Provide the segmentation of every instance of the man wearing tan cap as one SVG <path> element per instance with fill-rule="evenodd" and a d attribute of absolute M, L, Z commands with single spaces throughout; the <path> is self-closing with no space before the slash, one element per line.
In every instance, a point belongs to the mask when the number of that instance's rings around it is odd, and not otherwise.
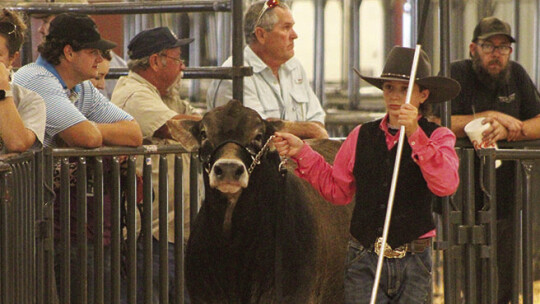
<path fill-rule="evenodd" d="M 511 60 L 513 38 L 509 24 L 495 17 L 488 17 L 481 20 L 475 29 L 469 48 L 471 58 L 451 63 L 451 77 L 458 81 L 462 88 L 460 94 L 451 101 L 451 128 L 458 137 L 465 137 L 464 126 L 474 118 L 485 117 L 484 123 L 492 123 L 484 134 L 484 140 L 490 144 L 502 140 L 512 141 L 540 139 L 540 96 L 534 84 L 522 66 Z M 498 295 L 498 303 L 509 303 L 512 292 L 512 253 L 513 247 L 512 224 L 510 216 L 515 205 L 514 196 L 514 162 L 503 161 L 502 166 L 497 169 L 497 223 L 498 239 L 497 249 L 499 282 Z M 477 209 L 482 207 L 483 193 L 478 180 L 476 181 L 475 198 Z M 479 159 L 476 158 L 476 169 L 479 173 Z"/>

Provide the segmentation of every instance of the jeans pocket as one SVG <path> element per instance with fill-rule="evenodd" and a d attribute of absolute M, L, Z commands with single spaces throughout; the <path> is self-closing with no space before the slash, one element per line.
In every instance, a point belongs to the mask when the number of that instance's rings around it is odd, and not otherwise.
<path fill-rule="evenodd" d="M 346 267 L 347 268 L 358 261 L 359 260 L 364 256 L 366 255 L 367 251 L 364 247 L 355 241 L 351 241 L 349 242 Z"/>
<path fill-rule="evenodd" d="M 415 259 L 417 266 L 418 269 L 426 273 L 427 274 L 431 275 L 432 271 L 432 269 L 431 250 L 426 249 L 425 251 L 421 253 L 417 253 L 413 255 Z"/>

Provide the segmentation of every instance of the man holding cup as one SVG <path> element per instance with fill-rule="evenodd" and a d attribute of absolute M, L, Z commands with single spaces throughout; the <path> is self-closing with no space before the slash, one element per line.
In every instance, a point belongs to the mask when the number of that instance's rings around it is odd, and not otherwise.
<path fill-rule="evenodd" d="M 451 63 L 451 77 L 459 82 L 462 89 L 459 95 L 451 101 L 451 128 L 458 137 L 465 137 L 468 130 L 474 128 L 465 126 L 475 119 L 481 119 L 481 124 L 488 125 L 482 133 L 482 140 L 474 147 L 494 146 L 498 140 L 514 141 L 540 139 L 540 96 L 535 86 L 523 67 L 516 62 L 510 60 L 514 39 L 511 34 L 511 29 L 509 24 L 494 17 L 488 17 L 481 20 L 475 28 L 472 41 L 469 46 L 471 58 Z M 498 303 L 507 303 L 511 300 L 512 288 L 512 257 L 513 242 L 509 241 L 512 237 L 511 215 L 514 207 L 514 185 L 512 181 L 515 176 L 513 162 L 504 162 L 497 170 L 497 201 L 498 233 L 497 240 L 499 285 L 498 294 Z M 483 193 L 477 179 L 475 192 L 477 208 L 481 207 Z M 477 171 L 479 166 L 477 160 Z"/>

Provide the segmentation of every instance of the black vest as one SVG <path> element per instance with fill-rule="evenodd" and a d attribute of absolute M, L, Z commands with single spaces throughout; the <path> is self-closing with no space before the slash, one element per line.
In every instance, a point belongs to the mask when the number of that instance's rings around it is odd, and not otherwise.
<path fill-rule="evenodd" d="M 353 173 L 356 180 L 356 203 L 349 232 L 364 246 L 370 248 L 378 237 L 382 235 L 397 148 L 397 143 L 389 152 L 387 148 L 385 134 L 380 128 L 381 119 L 361 125 L 356 150 L 356 157 Z M 388 244 L 394 248 L 414 240 L 433 229 L 434 225 L 432 215 L 432 201 L 433 195 L 428 188 L 419 167 L 411 158 L 411 149 L 406 138 L 405 138 L 396 188 L 391 223 L 388 236 Z M 422 118 L 418 122 L 428 137 L 439 126 Z"/>

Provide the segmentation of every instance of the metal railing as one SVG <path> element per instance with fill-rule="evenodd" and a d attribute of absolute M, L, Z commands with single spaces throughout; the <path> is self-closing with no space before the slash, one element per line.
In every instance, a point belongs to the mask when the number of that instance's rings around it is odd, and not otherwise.
<path fill-rule="evenodd" d="M 184 210 L 182 181 L 183 177 L 182 154 L 187 153 L 180 145 L 144 146 L 140 148 L 101 148 L 92 150 L 74 149 L 54 149 L 45 151 L 45 185 L 56 190 L 58 196 L 55 201 L 56 209 L 48 218 L 59 217 L 48 224 L 56 227 L 54 246 L 58 252 L 55 257 L 56 282 L 60 303 L 119 303 L 123 301 L 135 304 L 142 285 L 144 302 L 152 303 L 152 275 L 154 270 L 152 264 L 152 217 L 153 191 L 151 155 L 159 155 L 159 196 L 154 203 L 159 202 L 159 227 L 168 227 L 168 203 L 173 203 L 175 208 L 175 222 L 174 265 L 169 265 L 168 241 L 159 242 L 159 293 L 160 303 L 169 303 L 169 288 L 177 291 L 172 303 L 183 303 L 184 295 L 183 271 L 184 231 L 183 218 Z M 190 171 L 190 209 L 198 210 L 197 183 L 196 161 L 192 161 Z M 174 182 L 174 198 L 168 198 L 169 174 Z M 137 263 L 143 263 L 144 281 L 138 281 Z M 175 269 L 174 286 L 169 286 L 169 274 L 167 270 L 171 267 Z M 174 155 L 174 172 L 169 172 L 167 155 Z M 168 229 L 159 229 L 160 240 L 168 240 Z M 142 261 L 138 261 L 137 252 L 138 243 L 143 245 Z M 138 233 L 137 215 L 138 210 L 141 214 L 140 236 Z M 137 167 L 136 160 L 139 156 L 143 158 L 141 166 Z M 137 183 L 137 172 L 141 172 L 141 183 Z M 142 198 L 136 194 L 142 189 Z M 54 167 L 58 172 L 55 180 Z"/>
<path fill-rule="evenodd" d="M 37 279 L 38 268 L 42 264 L 40 260 L 43 247 L 36 240 L 36 232 L 39 233 L 39 205 L 37 197 L 42 190 L 37 168 L 40 166 L 36 161 L 34 152 L 28 152 L 16 155 L 2 155 L 0 162 L 0 265 L 0 303 L 35 303 L 34 295 L 39 291 L 43 291 L 43 287 Z"/>
<path fill-rule="evenodd" d="M 455 195 L 451 197 L 447 205 L 442 206 L 442 226 L 446 227 L 435 243 L 434 248 L 445 252 L 444 271 L 445 275 L 444 290 L 445 303 L 497 303 L 497 222 L 496 172 L 495 159 L 513 161 L 515 165 L 516 179 L 507 181 L 513 183 L 516 189 L 510 218 L 514 237 L 507 242 L 513 242 L 513 252 L 512 257 L 514 273 L 511 280 L 513 289 L 512 301 L 516 303 L 533 304 L 533 262 L 532 258 L 533 246 L 533 234 L 532 213 L 540 211 L 532 209 L 533 201 L 539 199 L 538 191 L 534 185 L 540 181 L 533 176 L 540 174 L 540 168 L 533 162 L 540 159 L 540 141 L 527 141 L 515 143 L 499 143 L 499 150 L 487 149 L 476 152 L 467 140 L 458 140 L 457 151 L 460 158 L 460 186 Z M 480 180 L 483 198 L 481 203 L 475 201 L 476 180 Z M 479 156 L 480 160 L 479 169 L 475 164 Z M 523 302 L 518 302 L 521 294 Z"/>
<path fill-rule="evenodd" d="M 160 270 L 160 303 L 169 303 L 168 295 L 170 287 L 177 291 L 171 303 L 183 303 L 184 297 L 183 267 L 184 235 L 183 215 L 186 210 L 183 180 L 189 175 L 189 214 L 194 217 L 200 204 L 199 188 L 200 168 L 197 160 L 192 158 L 189 170 L 183 167 L 181 157 L 188 152 L 178 145 L 133 148 L 111 147 L 90 150 L 78 149 L 57 149 L 29 152 L 2 159 L 0 163 L 0 285 L 0 300 L 4 303 L 66 303 L 119 303 L 125 299 L 129 303 L 135 303 L 140 295 L 148 302 L 152 297 L 152 275 L 156 270 L 152 264 L 152 222 L 153 184 L 159 188 L 158 202 L 160 227 L 166 227 L 168 204 L 175 204 L 174 286 L 169 286 L 168 262 L 169 254 L 167 242 L 159 242 Z M 535 193 L 540 175 L 533 162 L 540 159 L 540 142 L 499 143 L 500 150 L 489 149 L 476 152 L 466 140 L 459 140 L 456 149 L 460 158 L 460 187 L 442 208 L 442 227 L 434 247 L 446 253 L 444 268 L 446 279 L 444 293 L 445 303 L 493 303 L 496 293 L 496 211 L 495 160 L 514 161 L 517 174 L 514 182 L 518 189 L 512 217 L 516 236 L 513 240 L 515 273 L 512 280 L 515 302 L 521 294 L 524 304 L 533 303 L 532 284 L 533 225 L 531 216 L 533 203 L 540 195 Z M 474 181 L 482 177 L 485 186 L 483 203 L 476 207 Z M 482 158 L 481 174 L 474 169 L 478 154 Z M 158 168 L 158 183 L 153 183 L 152 168 L 155 164 Z M 141 234 L 138 233 L 136 213 L 141 210 Z M 167 229 L 160 229 L 159 239 L 167 240 Z M 169 155 L 174 159 L 174 172 L 169 171 Z M 173 184 L 174 197 L 167 197 L 169 184 Z M 137 274 L 142 262 L 143 282 Z M 137 257 L 138 246 L 142 247 L 142 260 Z M 137 172 L 141 173 L 142 183 L 137 183 Z M 151 161 L 154 156 L 160 159 L 158 164 Z M 54 181 L 56 166 L 57 170 L 56 188 Z M 87 276 L 93 272 L 92 280 Z"/>

